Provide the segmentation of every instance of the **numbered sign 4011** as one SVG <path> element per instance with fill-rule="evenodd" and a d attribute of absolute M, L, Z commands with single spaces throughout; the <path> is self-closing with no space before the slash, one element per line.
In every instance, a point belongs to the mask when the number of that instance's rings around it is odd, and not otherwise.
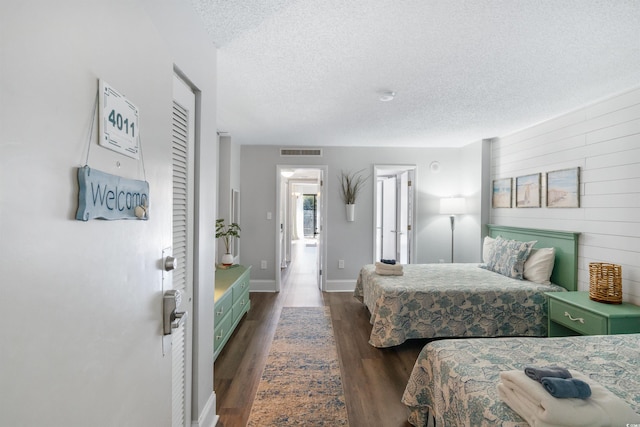
<path fill-rule="evenodd" d="M 137 107 L 111 86 L 103 80 L 100 80 L 99 105 L 100 131 L 100 145 L 118 152 L 135 159 L 139 159 L 139 112 Z"/>

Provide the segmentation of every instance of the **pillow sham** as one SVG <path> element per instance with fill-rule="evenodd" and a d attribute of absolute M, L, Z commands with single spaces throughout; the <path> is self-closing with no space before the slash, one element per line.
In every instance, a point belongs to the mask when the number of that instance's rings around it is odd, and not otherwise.
<path fill-rule="evenodd" d="M 552 248 L 544 248 L 532 249 L 527 259 L 524 264 L 524 279 L 537 283 L 548 285 L 550 284 L 550 277 L 552 273 L 555 261 L 555 248 L 551 247 Z"/>
<path fill-rule="evenodd" d="M 499 236 L 494 241 L 492 254 L 487 264 L 487 269 L 512 278 L 522 280 L 524 273 L 524 264 L 529 255 L 530 251 L 537 241 L 523 242 L 514 240 L 504 239 Z"/>
<path fill-rule="evenodd" d="M 484 237 L 483 246 L 482 257 L 484 264 L 488 263 L 491 258 L 491 256 L 493 252 L 493 247 L 495 240 L 496 239 L 489 236 Z"/>

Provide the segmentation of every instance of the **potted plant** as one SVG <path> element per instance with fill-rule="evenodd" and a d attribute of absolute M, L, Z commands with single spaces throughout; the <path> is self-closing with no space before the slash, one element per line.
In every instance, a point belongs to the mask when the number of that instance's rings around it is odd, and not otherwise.
<path fill-rule="evenodd" d="M 355 211 L 355 203 L 357 197 L 368 177 L 362 175 L 364 169 L 352 173 L 341 171 L 340 180 L 341 185 L 340 188 L 340 195 L 346 206 L 347 218 L 348 221 L 354 221 Z"/>
<path fill-rule="evenodd" d="M 231 223 L 226 225 L 224 219 L 221 218 L 216 220 L 216 238 L 222 238 L 225 246 L 225 253 L 222 258 L 222 265 L 228 266 L 233 264 L 233 256 L 231 253 L 231 247 L 232 237 L 240 238 L 239 232 L 241 231 L 240 226 L 236 223 Z"/>

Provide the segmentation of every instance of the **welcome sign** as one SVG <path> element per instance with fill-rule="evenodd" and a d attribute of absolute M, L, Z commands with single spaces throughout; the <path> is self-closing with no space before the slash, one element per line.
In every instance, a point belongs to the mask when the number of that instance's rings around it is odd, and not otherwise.
<path fill-rule="evenodd" d="M 145 181 L 128 179 L 103 172 L 85 166 L 78 169 L 79 194 L 78 201 L 78 207 L 76 215 L 77 220 L 87 221 L 93 219 L 117 220 L 122 219 L 148 219 L 149 193 L 149 184 Z"/>

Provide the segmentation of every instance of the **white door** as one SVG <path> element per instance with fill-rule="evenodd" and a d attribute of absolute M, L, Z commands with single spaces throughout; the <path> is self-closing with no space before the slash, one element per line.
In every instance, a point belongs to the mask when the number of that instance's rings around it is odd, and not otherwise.
<path fill-rule="evenodd" d="M 317 233 L 317 285 L 320 290 L 324 290 L 323 286 L 324 244 L 324 235 L 325 235 L 323 227 L 324 221 L 323 204 L 324 206 L 324 172 L 321 168 L 318 183 L 318 188 L 316 202 Z"/>
<path fill-rule="evenodd" d="M 411 263 L 414 257 L 415 231 L 414 225 L 415 193 L 415 166 L 375 166 L 375 173 L 376 179 L 374 237 L 375 246 L 374 251 L 374 261 L 385 259 L 394 259 L 404 264 Z"/>
<path fill-rule="evenodd" d="M 395 176 L 391 176 L 382 178 L 382 254 L 381 258 L 397 260 L 397 236 L 398 231 L 397 224 L 397 181 Z"/>
<path fill-rule="evenodd" d="M 173 94 L 172 140 L 173 194 L 172 246 L 173 257 L 177 259 L 177 266 L 173 272 L 173 288 L 182 291 L 182 303 L 179 309 L 188 313 L 186 321 L 178 328 L 173 330 L 172 337 L 172 427 L 186 427 L 191 425 L 191 380 L 192 328 L 193 262 L 193 237 L 194 175 L 193 171 L 195 116 L 195 96 L 192 90 L 178 77 L 174 75 Z"/>
<path fill-rule="evenodd" d="M 414 170 L 408 170 L 398 174 L 398 209 L 397 213 L 398 247 L 398 260 L 404 264 L 410 263 L 411 257 L 413 219 L 413 193 L 412 189 L 414 178 Z"/>

